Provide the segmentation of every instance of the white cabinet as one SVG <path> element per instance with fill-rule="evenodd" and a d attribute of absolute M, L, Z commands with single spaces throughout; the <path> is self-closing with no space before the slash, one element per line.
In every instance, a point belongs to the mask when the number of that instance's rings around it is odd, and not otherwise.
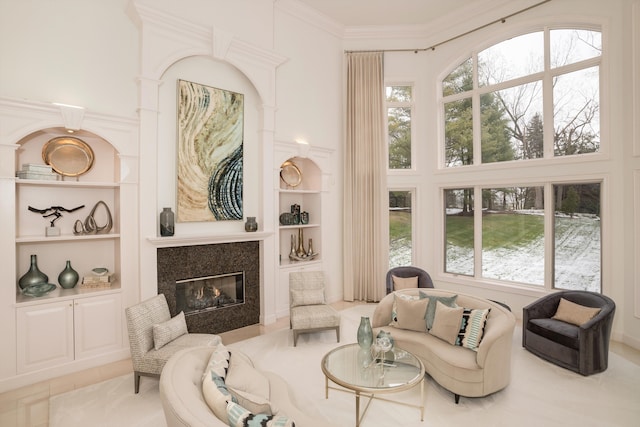
<path fill-rule="evenodd" d="M 63 300 L 47 303 L 22 306 L 17 309 L 17 373 L 23 373 L 37 370 L 94 356 L 119 349 L 122 345 L 121 306 L 120 294 Z"/>
<path fill-rule="evenodd" d="M 73 301 L 60 301 L 51 304 L 22 307 L 17 309 L 17 365 L 18 373 L 23 373 L 32 370 L 42 369 L 74 360 L 73 342 Z"/>

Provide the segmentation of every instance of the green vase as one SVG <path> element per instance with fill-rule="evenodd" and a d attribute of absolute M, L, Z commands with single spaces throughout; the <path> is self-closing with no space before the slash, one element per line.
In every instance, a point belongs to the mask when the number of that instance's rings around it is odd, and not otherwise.
<path fill-rule="evenodd" d="M 44 283 L 48 283 L 48 276 L 39 270 L 37 264 L 37 255 L 33 254 L 31 256 L 30 267 L 28 271 L 19 279 L 18 284 L 21 289 L 25 289 L 27 286 Z"/>
<path fill-rule="evenodd" d="M 79 278 L 79 274 L 72 268 L 69 260 L 67 260 L 65 269 L 59 274 L 58 278 L 58 282 L 63 289 L 69 289 L 75 287 L 78 282 Z"/>
<path fill-rule="evenodd" d="M 360 324 L 357 331 L 357 340 L 359 345 L 362 349 L 367 350 L 371 347 L 373 340 L 373 334 L 371 325 L 369 317 L 362 316 L 361 319 Z"/>

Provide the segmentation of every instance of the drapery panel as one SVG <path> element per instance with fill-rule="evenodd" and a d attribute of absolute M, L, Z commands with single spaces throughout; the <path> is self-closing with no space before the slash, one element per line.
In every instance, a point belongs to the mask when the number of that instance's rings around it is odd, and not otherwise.
<path fill-rule="evenodd" d="M 384 98 L 383 52 L 354 52 L 347 54 L 347 81 L 346 130 L 344 208 L 344 299 L 349 301 L 358 300 L 378 302 L 385 294 L 385 275 L 388 268 L 387 250 L 388 244 L 387 202 L 385 145 L 386 141 Z"/>

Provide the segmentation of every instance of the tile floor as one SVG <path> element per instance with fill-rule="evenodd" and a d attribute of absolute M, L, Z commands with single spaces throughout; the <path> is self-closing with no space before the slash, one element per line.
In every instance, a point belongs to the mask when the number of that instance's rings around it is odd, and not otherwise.
<path fill-rule="evenodd" d="M 130 359 L 120 361 L 78 372 L 27 386 L 0 394 L 0 427 L 47 427 L 49 420 L 49 397 L 133 372 Z M 228 344 L 284 328 L 289 328 L 288 318 L 282 318 L 273 324 L 265 326 L 255 325 L 220 334 L 224 343 Z M 612 341 L 609 350 L 640 366 L 640 351 L 618 342 Z M 347 308 L 355 303 L 340 302 L 333 305 L 339 310 Z"/>

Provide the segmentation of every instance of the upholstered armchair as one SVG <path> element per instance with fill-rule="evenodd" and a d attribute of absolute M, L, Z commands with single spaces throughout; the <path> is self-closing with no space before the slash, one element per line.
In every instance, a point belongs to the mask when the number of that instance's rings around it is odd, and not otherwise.
<path fill-rule="evenodd" d="M 554 364 L 586 376 L 606 370 L 608 363 L 609 343 L 611 330 L 615 311 L 615 302 L 608 297 L 598 293 L 583 291 L 560 291 L 545 296 L 523 308 L 523 328 L 522 345 L 530 352 Z M 563 318 L 567 316 L 558 316 L 561 299 L 565 299 L 564 305 L 578 304 L 580 306 L 573 306 L 574 310 L 588 312 L 589 308 L 599 308 L 599 312 L 589 319 L 584 321 L 589 315 L 575 322 L 571 318 L 566 321 L 559 320 L 553 316 Z M 578 319 L 578 314 L 571 316 Z"/>
<path fill-rule="evenodd" d="M 173 354 L 182 349 L 199 346 L 216 346 L 222 343 L 219 335 L 207 334 L 189 334 L 182 311 L 172 319 L 164 293 L 160 294 L 136 305 L 126 308 L 125 312 L 126 316 L 131 355 L 134 372 L 134 392 L 139 393 L 140 377 L 144 376 L 159 377 L 166 362 Z"/>
<path fill-rule="evenodd" d="M 336 336 L 338 343 L 340 340 L 340 315 L 338 311 L 326 303 L 324 275 L 323 271 L 303 271 L 289 273 L 290 315 L 290 326 L 293 331 L 294 347 L 297 345 L 298 334 L 334 329 L 336 332 Z"/>
<path fill-rule="evenodd" d="M 413 266 L 402 266 L 398 267 L 394 267 L 387 272 L 386 279 L 386 289 L 388 294 L 395 290 L 393 276 L 403 279 L 417 277 L 418 284 L 417 287 L 422 288 L 434 288 L 432 280 L 429 274 L 421 268 Z"/>

